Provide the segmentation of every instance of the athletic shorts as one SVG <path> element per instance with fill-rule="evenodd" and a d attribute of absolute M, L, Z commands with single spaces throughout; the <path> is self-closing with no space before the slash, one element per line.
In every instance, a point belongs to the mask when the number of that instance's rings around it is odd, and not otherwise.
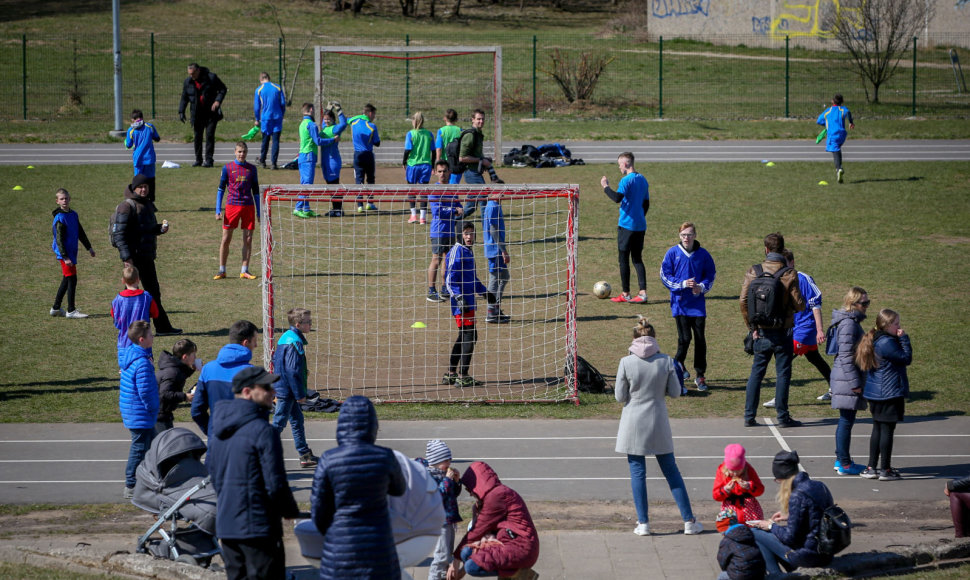
<path fill-rule="evenodd" d="M 420 165 L 406 166 L 406 179 L 409 184 L 428 184 L 432 173 L 430 164 L 418 164 Z"/>
<path fill-rule="evenodd" d="M 488 266 L 488 271 L 493 274 L 497 274 L 503 270 L 508 270 L 507 265 L 501 255 L 500 256 L 487 258 Z"/>
<path fill-rule="evenodd" d="M 63 276 L 76 276 L 77 274 L 76 264 L 73 263 L 69 265 L 66 264 L 64 260 L 58 259 L 59 264 L 60 264 Z"/>
<path fill-rule="evenodd" d="M 641 254 L 643 249 L 645 235 L 645 231 L 632 231 L 622 227 L 617 227 L 617 243 L 618 251 L 623 252 L 628 251 L 634 254 Z"/>
<path fill-rule="evenodd" d="M 224 215 L 223 229 L 229 230 L 239 228 L 245 230 L 253 230 L 255 227 L 255 205 L 240 206 L 234 205 L 227 205 L 225 209 Z"/>
<path fill-rule="evenodd" d="M 816 344 L 809 345 L 800 343 L 796 340 L 793 340 L 793 347 L 794 355 L 797 356 L 805 355 L 809 352 L 818 350 L 818 345 Z"/>
<path fill-rule="evenodd" d="M 432 253 L 438 255 L 445 254 L 456 244 L 456 237 L 436 237 L 431 239 L 431 243 Z"/>
<path fill-rule="evenodd" d="M 456 321 L 456 326 L 460 329 L 464 327 L 471 327 L 475 325 L 475 309 L 471 310 L 471 311 L 453 315 Z"/>

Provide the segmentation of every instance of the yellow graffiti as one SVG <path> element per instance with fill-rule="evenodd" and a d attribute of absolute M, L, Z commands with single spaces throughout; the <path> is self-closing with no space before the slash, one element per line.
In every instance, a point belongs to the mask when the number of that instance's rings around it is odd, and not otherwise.
<path fill-rule="evenodd" d="M 858 13 L 859 8 L 841 8 L 838 0 L 784 0 L 781 8 L 781 12 L 771 23 L 770 34 L 773 39 L 783 39 L 787 37 L 808 37 L 831 38 L 832 32 L 826 28 L 825 14 L 838 14 L 844 11 Z M 856 15 L 850 14 L 845 14 L 850 18 Z"/>

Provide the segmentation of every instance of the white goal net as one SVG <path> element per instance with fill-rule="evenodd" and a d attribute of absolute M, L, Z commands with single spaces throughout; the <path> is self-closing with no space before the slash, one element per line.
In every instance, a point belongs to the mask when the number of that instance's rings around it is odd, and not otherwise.
<path fill-rule="evenodd" d="M 269 364 L 279 336 L 288 326 L 286 312 L 295 307 L 311 309 L 313 321 L 307 349 L 309 371 L 308 386 L 324 397 L 342 400 L 351 395 L 366 395 L 376 402 L 489 402 L 578 401 L 574 376 L 563 376 L 567 359 L 576 360 L 576 259 L 578 212 L 578 185 L 435 186 L 409 185 L 293 185 L 265 187 L 262 223 L 264 360 Z M 458 332 L 450 301 L 429 302 L 427 274 L 432 256 L 429 225 L 407 223 L 409 195 L 421 202 L 431 195 L 455 195 L 463 202 L 470 196 L 501 192 L 511 276 L 500 305 L 511 321 L 504 324 L 486 323 L 486 299 L 478 298 L 476 324 L 478 337 L 468 374 L 482 384 L 461 388 L 443 382 Z M 344 200 L 345 216 L 305 219 L 292 215 L 298 196 L 304 196 L 317 214 L 326 214 L 335 195 Z M 476 225 L 477 241 L 472 247 L 478 278 L 488 284 L 488 264 L 483 252 L 481 210 L 468 218 Z M 353 212 L 353 200 L 360 194 L 371 196 L 379 211 Z M 444 260 L 435 285 L 440 290 L 445 268 Z"/>

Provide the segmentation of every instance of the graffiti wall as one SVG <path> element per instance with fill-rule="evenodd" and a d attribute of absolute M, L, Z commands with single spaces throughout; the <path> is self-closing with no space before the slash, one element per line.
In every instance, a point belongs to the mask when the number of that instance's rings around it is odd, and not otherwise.
<path fill-rule="evenodd" d="M 848 2 L 837 0 L 649 0 L 649 32 L 652 39 L 661 36 L 672 38 L 680 36 L 696 38 L 719 35 L 754 35 L 764 38 L 765 44 L 774 44 L 788 36 L 796 45 L 800 39 L 810 39 L 813 43 L 830 38 L 830 31 L 826 30 L 827 17 L 840 10 L 851 10 Z M 970 0 L 928 0 L 937 6 L 935 16 L 928 24 L 929 39 L 945 39 L 949 33 L 965 37 L 970 28 Z"/>

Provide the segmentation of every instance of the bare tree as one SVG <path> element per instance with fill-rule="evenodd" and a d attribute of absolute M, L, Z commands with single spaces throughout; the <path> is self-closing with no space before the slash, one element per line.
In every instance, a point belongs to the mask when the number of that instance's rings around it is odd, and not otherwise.
<path fill-rule="evenodd" d="M 606 68 L 616 57 L 594 57 L 588 52 L 581 52 L 577 63 L 567 52 L 554 49 L 549 55 L 553 68 L 540 68 L 542 72 L 551 76 L 557 83 L 568 102 L 582 101 L 589 100 L 592 96 L 599 78 Z"/>
<path fill-rule="evenodd" d="M 924 0 L 843 0 L 839 8 L 827 14 L 823 22 L 838 42 L 850 55 L 853 70 L 862 80 L 867 100 L 872 103 L 879 103 L 879 90 L 895 73 L 900 61 L 908 52 L 913 39 L 933 15 L 935 2 Z"/>
<path fill-rule="evenodd" d="M 277 24 L 282 44 L 281 48 L 282 52 L 281 56 L 282 60 L 281 65 L 282 75 L 280 79 L 280 85 L 283 89 L 285 102 L 288 107 L 292 104 L 292 96 L 306 52 L 313 36 L 309 33 L 300 53 L 290 87 L 289 91 L 286 90 L 286 83 L 288 75 L 287 46 L 286 36 L 282 26 L 276 5 L 271 3 L 269 5 L 272 10 L 274 18 Z"/>

